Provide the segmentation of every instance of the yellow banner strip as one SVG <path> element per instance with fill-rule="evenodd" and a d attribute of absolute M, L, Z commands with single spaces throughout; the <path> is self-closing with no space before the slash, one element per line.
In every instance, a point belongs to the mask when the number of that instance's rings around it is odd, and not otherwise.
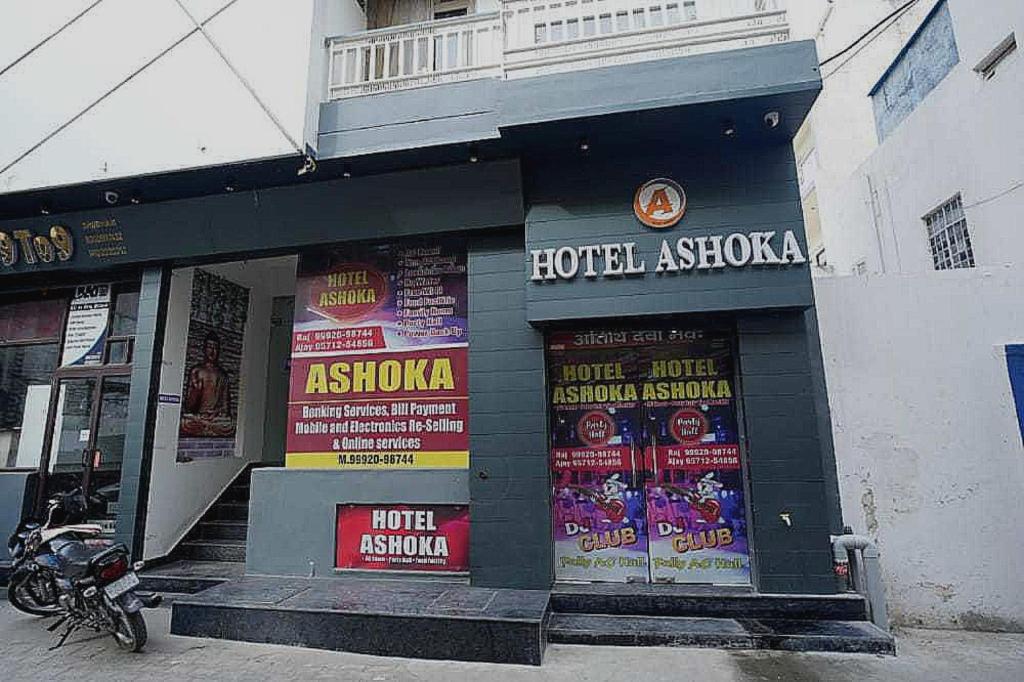
<path fill-rule="evenodd" d="M 431 451 L 410 453 L 406 452 L 331 452 L 305 453 L 286 453 L 286 467 L 300 469 L 336 469 L 359 470 L 408 469 L 469 469 L 469 451 Z"/>

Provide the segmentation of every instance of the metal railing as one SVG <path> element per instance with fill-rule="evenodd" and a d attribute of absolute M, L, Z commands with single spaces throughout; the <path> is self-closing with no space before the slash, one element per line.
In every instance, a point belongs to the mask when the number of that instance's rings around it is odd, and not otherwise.
<path fill-rule="evenodd" d="M 495 12 L 379 29 L 329 40 L 329 99 L 392 91 L 425 85 L 501 75 L 502 33 L 500 14 Z"/>
<path fill-rule="evenodd" d="M 392 27 L 329 39 L 329 99 L 335 99 L 433 84 L 487 77 L 514 78 L 762 45 L 790 39 L 784 0 L 502 0 L 499 12 Z"/>

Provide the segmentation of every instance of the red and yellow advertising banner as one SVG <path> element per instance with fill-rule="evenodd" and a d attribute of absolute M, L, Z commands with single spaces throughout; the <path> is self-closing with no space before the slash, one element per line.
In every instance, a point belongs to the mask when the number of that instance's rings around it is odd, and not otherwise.
<path fill-rule="evenodd" d="M 469 567 L 469 508 L 462 505 L 414 505 L 410 504 L 368 505 L 345 504 L 337 506 L 336 545 L 336 568 L 371 570 L 388 570 L 452 572 L 467 572 Z"/>
<path fill-rule="evenodd" d="M 425 247 L 384 245 L 302 257 L 299 268 L 293 336 L 286 465 L 295 468 L 390 469 L 427 468 L 468 468 L 468 322 L 466 252 L 463 246 L 434 245 Z"/>

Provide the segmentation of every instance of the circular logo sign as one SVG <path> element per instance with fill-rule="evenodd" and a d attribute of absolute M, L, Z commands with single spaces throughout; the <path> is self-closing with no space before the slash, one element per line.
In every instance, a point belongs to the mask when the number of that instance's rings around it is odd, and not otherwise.
<path fill-rule="evenodd" d="M 680 443 L 699 443 L 708 430 L 708 424 L 706 419 L 700 411 L 690 408 L 684 408 L 675 412 L 670 419 L 669 428 L 674 439 Z"/>
<path fill-rule="evenodd" d="M 683 216 L 686 208 L 686 196 L 681 186 L 672 180 L 665 178 L 657 178 L 644 183 L 637 191 L 634 197 L 633 207 L 635 215 L 646 226 L 657 229 L 662 229 L 670 227 L 678 223 Z"/>
<path fill-rule="evenodd" d="M 349 323 L 362 320 L 386 302 L 388 295 L 388 285 L 384 275 L 374 267 L 364 264 L 348 263 L 332 269 L 328 274 L 318 276 L 310 288 L 310 308 L 320 314 L 338 321 Z"/>
<path fill-rule="evenodd" d="M 609 415 L 602 411 L 594 410 L 583 415 L 577 425 L 577 434 L 580 440 L 588 447 L 598 447 L 606 445 L 615 434 L 615 423 Z"/>

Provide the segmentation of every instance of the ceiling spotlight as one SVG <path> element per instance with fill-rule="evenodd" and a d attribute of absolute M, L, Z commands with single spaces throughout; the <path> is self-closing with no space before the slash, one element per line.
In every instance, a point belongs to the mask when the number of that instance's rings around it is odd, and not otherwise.
<path fill-rule="evenodd" d="M 585 152 L 589 151 L 590 147 L 588 139 L 586 137 L 582 137 L 579 142 L 578 147 L 581 152 Z"/>
<path fill-rule="evenodd" d="M 138 192 L 133 192 L 129 200 L 131 204 L 136 205 L 141 204 L 141 194 Z"/>
<path fill-rule="evenodd" d="M 764 116 L 764 123 L 768 129 L 772 129 L 777 128 L 781 120 L 780 112 L 776 111 L 768 111 Z"/>
<path fill-rule="evenodd" d="M 40 207 L 40 214 L 46 216 L 46 215 L 50 215 L 51 211 L 49 205 L 45 203 L 43 203 Z"/>
<path fill-rule="evenodd" d="M 723 135 L 730 138 L 736 136 L 736 128 L 734 123 L 730 120 L 725 120 L 722 125 L 722 131 Z"/>
<path fill-rule="evenodd" d="M 305 154 L 303 158 L 303 166 L 296 172 L 299 177 L 307 174 L 315 173 L 317 169 L 317 164 L 313 157 L 309 154 Z"/>
<path fill-rule="evenodd" d="M 352 178 L 352 168 L 350 164 L 345 164 L 342 169 L 342 178 Z"/>
<path fill-rule="evenodd" d="M 469 163 L 477 163 L 479 160 L 479 156 L 477 147 L 473 144 L 469 149 Z"/>
<path fill-rule="evenodd" d="M 229 178 L 225 181 L 224 190 L 226 192 L 233 192 L 237 189 L 235 180 L 233 178 Z"/>

